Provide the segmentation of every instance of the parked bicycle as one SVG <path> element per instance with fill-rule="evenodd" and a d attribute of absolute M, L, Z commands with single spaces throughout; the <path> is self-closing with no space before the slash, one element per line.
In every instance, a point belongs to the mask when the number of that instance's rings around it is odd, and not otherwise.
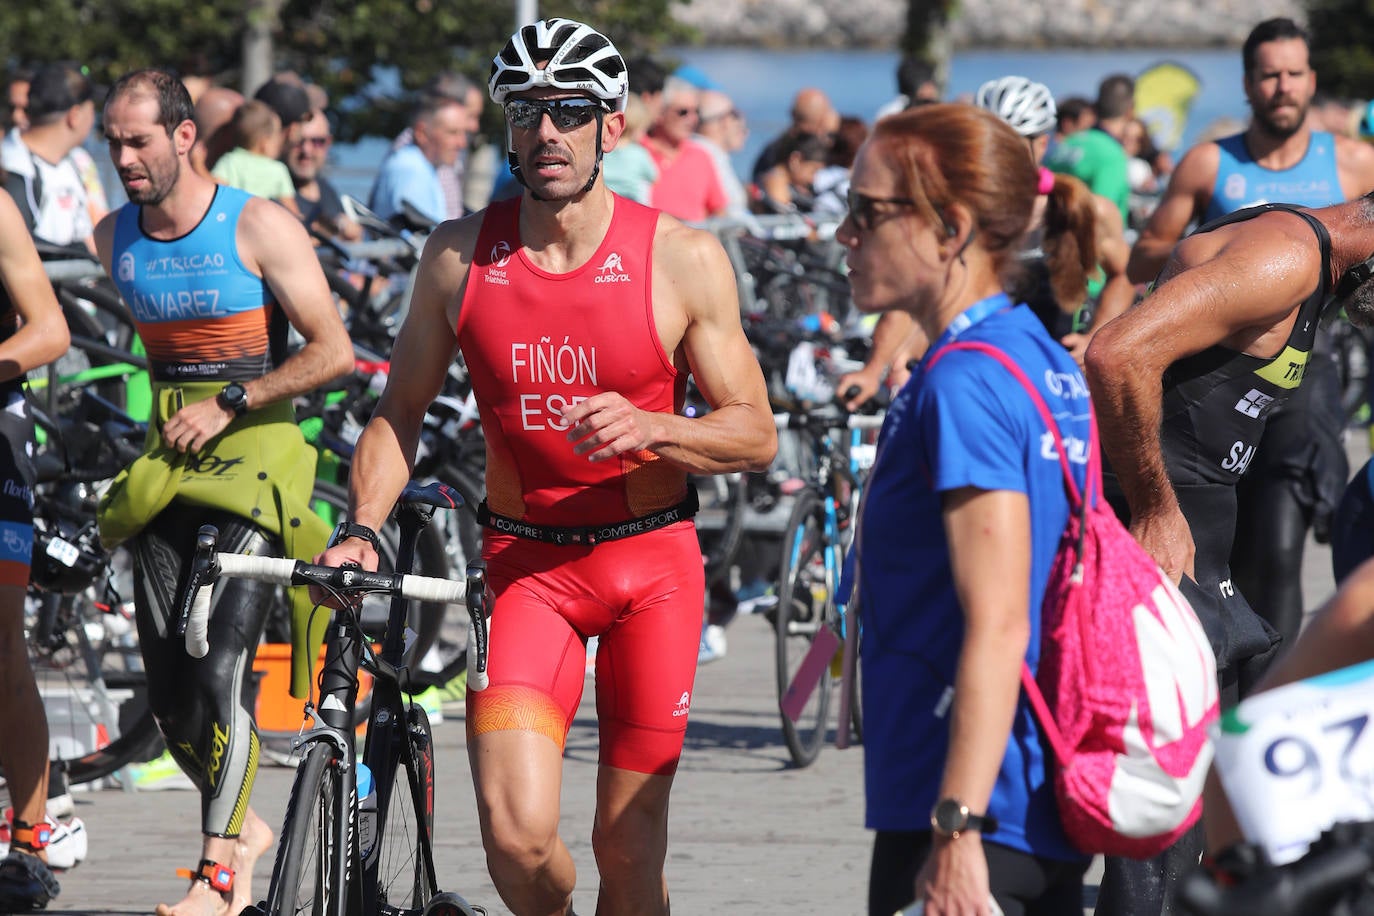
<path fill-rule="evenodd" d="M 149 760 L 161 750 L 161 740 L 146 703 L 146 678 L 134 630 L 130 558 L 124 550 L 106 551 L 100 544 L 94 517 L 97 489 L 138 453 L 144 430 L 138 424 L 92 390 L 84 388 L 65 416 L 54 417 L 34 406 L 35 421 L 45 435 L 45 445 L 35 456 L 34 550 L 25 620 L 30 664 L 48 716 L 54 768 L 69 783 L 80 784 L 110 775 L 129 763 Z"/>
<path fill-rule="evenodd" d="M 838 592 L 846 553 L 853 538 L 863 480 L 872 463 L 873 447 L 864 441 L 863 431 L 879 428 L 882 417 L 844 413 L 833 405 L 774 417 L 779 428 L 797 431 L 810 444 L 805 487 L 797 493 L 783 537 L 779 571 L 778 603 L 775 610 L 776 668 L 783 735 L 794 764 L 803 768 L 815 760 L 826 737 L 831 696 L 837 684 L 842 685 L 835 743 L 841 748 L 863 737 L 857 674 L 859 630 L 855 604 L 840 602 Z"/>
<path fill-rule="evenodd" d="M 316 725 L 298 739 L 302 757 L 288 805 L 267 898 L 246 914 L 321 914 L 434 916 L 483 913 L 455 894 L 440 892 L 434 867 L 432 836 L 435 783 L 432 736 L 427 716 L 402 690 L 404 630 L 408 599 L 455 603 L 466 599 L 473 643 L 468 654 L 468 684 L 474 691 L 486 687 L 486 640 L 485 575 L 480 564 L 469 565 L 466 581 L 317 566 L 300 561 L 217 553 L 215 528 L 206 525 L 200 532 L 191 574 L 180 601 L 179 633 L 185 635 L 188 653 L 201 658 L 205 653 L 211 588 L 222 576 L 240 576 L 287 586 L 316 585 L 338 599 L 344 609 L 334 613 L 326 637 L 326 658 L 319 682 L 319 703 L 307 702 L 306 711 Z M 397 506 L 401 537 L 397 563 L 401 570 L 410 568 L 418 538 L 437 508 L 457 508 L 457 492 L 438 482 L 423 486 L 408 484 Z M 391 596 L 391 611 L 380 652 L 373 651 L 353 607 L 356 597 L 368 594 Z M 372 713 L 360 766 L 352 729 L 359 667 L 374 675 Z M 371 775 L 372 791 L 359 799 L 359 773 Z"/>

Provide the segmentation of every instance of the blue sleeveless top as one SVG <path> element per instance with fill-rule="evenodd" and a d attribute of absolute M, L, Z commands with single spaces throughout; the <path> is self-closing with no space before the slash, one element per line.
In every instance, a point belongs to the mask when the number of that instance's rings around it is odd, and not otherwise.
<path fill-rule="evenodd" d="M 1202 222 L 1206 223 L 1237 210 L 1264 203 L 1282 203 L 1311 208 L 1327 206 L 1345 201 L 1337 170 L 1335 138 L 1328 132 L 1312 131 L 1304 158 L 1291 168 L 1282 171 L 1265 168 L 1254 161 L 1245 143 L 1244 133 L 1217 140 L 1220 156 L 1213 192 Z"/>
<path fill-rule="evenodd" d="M 279 361 L 285 341 L 286 324 L 264 279 L 248 270 L 239 258 L 236 237 L 238 219 L 251 194 L 221 185 L 204 217 L 190 233 L 172 240 L 157 240 L 146 235 L 141 229 L 141 206 L 127 203 L 117 215 L 112 256 L 116 285 L 131 310 L 138 333 L 144 342 L 155 380 L 243 381 L 261 377 Z"/>

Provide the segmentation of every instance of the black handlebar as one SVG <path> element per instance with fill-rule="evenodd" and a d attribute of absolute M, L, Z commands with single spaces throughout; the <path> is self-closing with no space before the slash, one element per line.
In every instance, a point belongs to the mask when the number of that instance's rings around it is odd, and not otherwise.
<path fill-rule="evenodd" d="M 1274 868 L 1255 847 L 1243 847 L 1229 854 L 1231 887 L 1218 884 L 1209 870 L 1203 867 L 1185 876 L 1178 887 L 1177 901 L 1183 912 L 1200 916 L 1308 916 L 1356 912 L 1346 907 L 1346 901 L 1374 880 L 1374 823 L 1346 823 L 1335 825 L 1320 838 L 1303 858 L 1289 865 Z"/>

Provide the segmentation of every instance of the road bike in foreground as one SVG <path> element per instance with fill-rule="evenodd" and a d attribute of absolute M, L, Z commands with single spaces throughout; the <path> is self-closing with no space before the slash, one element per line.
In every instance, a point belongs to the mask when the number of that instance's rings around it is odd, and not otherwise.
<path fill-rule="evenodd" d="M 334 615 L 325 638 L 326 656 L 319 682 L 319 702 L 305 705 L 316 726 L 297 739 L 301 760 L 289 800 L 267 898 L 242 913 L 252 916 L 310 913 L 316 916 L 475 916 L 485 911 L 438 887 L 432 840 L 435 780 L 432 734 L 426 714 L 404 690 L 404 633 L 409 599 L 454 604 L 465 600 L 469 616 L 468 687 L 474 691 L 486 687 L 486 574 L 481 562 L 469 564 L 465 581 L 311 565 L 301 561 L 217 553 L 214 527 L 201 528 L 191 576 L 182 598 L 179 628 L 193 657 L 205 655 L 210 589 L 221 576 L 238 576 L 289 586 L 314 585 L 337 598 L 344 610 L 317 609 Z M 457 508 L 460 497 L 443 483 L 411 484 L 398 502 L 397 519 L 401 537 L 396 569 L 409 570 L 419 535 L 437 508 Z M 353 608 L 362 595 L 390 595 L 391 610 L 380 651 L 374 651 Z M 361 760 L 356 751 L 352 725 L 359 667 L 374 675 L 371 713 Z"/>

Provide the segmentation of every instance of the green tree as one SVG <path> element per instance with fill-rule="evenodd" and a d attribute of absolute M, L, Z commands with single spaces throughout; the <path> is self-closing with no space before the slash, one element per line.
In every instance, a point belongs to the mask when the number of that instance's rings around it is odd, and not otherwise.
<path fill-rule="evenodd" d="M 442 69 L 456 69 L 484 82 L 493 57 L 513 29 L 513 4 L 488 0 L 183 0 L 45 0 L 41 2 L 0 3 L 0 60 L 13 63 L 68 59 L 87 64 L 96 80 L 107 83 L 131 69 L 153 65 L 210 72 L 229 85 L 237 85 L 251 16 L 270 16 L 274 7 L 280 10 L 275 22 L 265 23 L 273 39 L 272 59 L 277 70 L 293 70 L 326 89 L 345 116 L 345 134 L 394 132 L 408 103 L 403 99 L 372 98 L 367 95 L 381 69 L 396 69 L 403 89 L 413 90 Z M 605 27 L 624 54 L 648 53 L 692 37 L 670 17 L 671 6 L 684 0 L 545 0 L 539 5 L 542 17 L 567 16 Z"/>
<path fill-rule="evenodd" d="M 1364 99 L 1374 96 L 1374 0 L 1308 0 L 1308 22 L 1312 37 L 1312 62 L 1318 73 L 1319 84 L 1324 92 L 1333 96 Z"/>
<path fill-rule="evenodd" d="M 949 24 L 957 11 L 957 0 L 908 0 L 907 27 L 900 46 L 903 54 L 923 61 L 933 67 L 938 83 L 942 86 L 947 86 L 950 62 L 953 51 L 949 33 Z"/>

